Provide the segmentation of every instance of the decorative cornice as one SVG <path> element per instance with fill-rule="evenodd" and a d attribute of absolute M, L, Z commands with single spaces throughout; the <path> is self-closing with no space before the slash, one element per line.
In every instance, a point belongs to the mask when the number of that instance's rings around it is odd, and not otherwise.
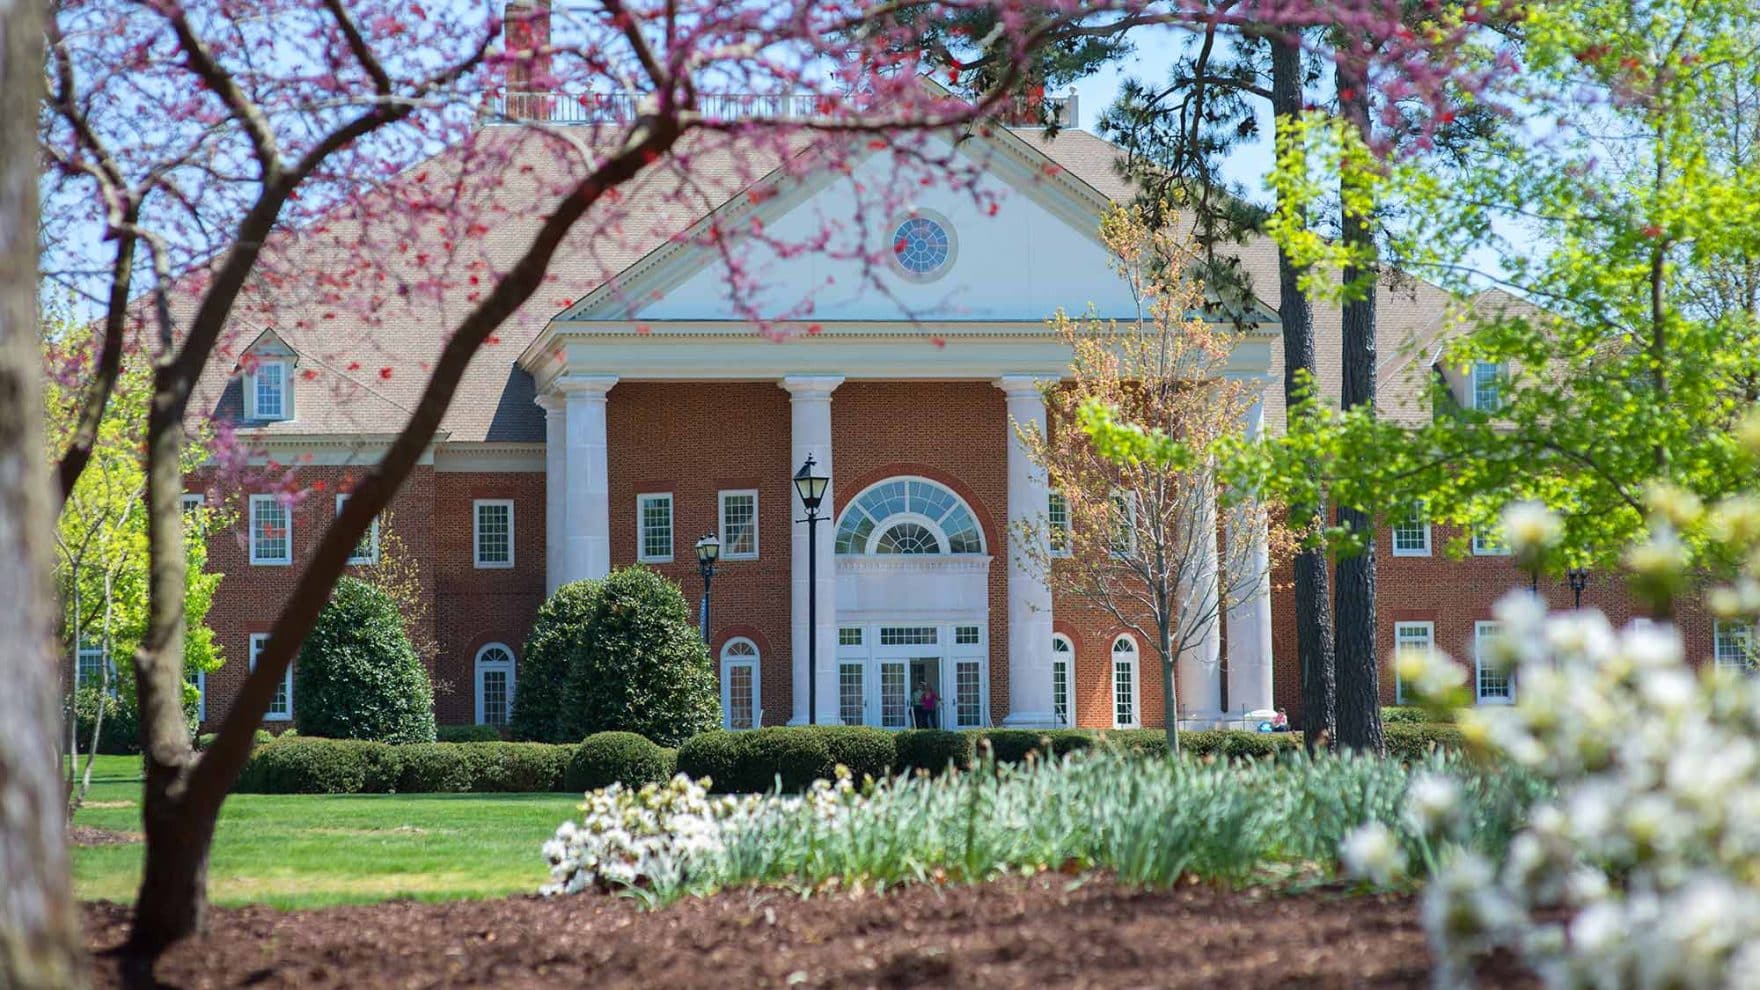
<path fill-rule="evenodd" d="M 876 572 L 884 573 L 907 572 L 930 573 L 979 573 L 988 571 L 994 558 L 990 555 L 962 554 L 950 555 L 903 554 L 882 555 L 839 555 L 835 558 L 838 571 L 858 574 Z"/>
<path fill-rule="evenodd" d="M 608 392 L 618 383 L 619 377 L 610 375 L 577 375 L 571 374 L 558 377 L 553 384 L 555 389 L 566 396 L 583 395 L 603 400 Z"/>

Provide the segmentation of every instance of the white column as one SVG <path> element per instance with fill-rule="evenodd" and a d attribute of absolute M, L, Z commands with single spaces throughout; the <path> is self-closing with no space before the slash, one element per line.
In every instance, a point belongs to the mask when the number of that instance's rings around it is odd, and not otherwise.
<path fill-rule="evenodd" d="M 1229 646 L 1228 681 L 1230 710 L 1240 712 L 1274 707 L 1272 625 L 1267 522 L 1262 512 L 1242 507 L 1229 512 L 1227 519 L 1231 567 L 1228 586 L 1240 600 L 1232 604 L 1227 615 L 1227 638 Z M 1246 433 L 1249 440 L 1258 438 L 1263 428 L 1263 402 L 1255 402 L 1247 412 Z"/>
<path fill-rule="evenodd" d="M 1047 379 L 1026 375 L 1000 377 L 995 384 L 1006 394 L 1008 469 L 1007 509 L 1009 709 L 1003 724 L 1013 727 L 1051 727 L 1056 723 L 1052 687 L 1052 597 L 1046 565 L 1049 561 L 1048 529 L 1049 489 L 1045 471 L 1031 460 L 1020 432 L 1024 429 L 1045 435 L 1046 416 L 1042 385 Z"/>
<path fill-rule="evenodd" d="M 1177 589 L 1181 600 L 1189 602 L 1192 612 L 1209 612 L 1212 618 L 1205 626 L 1200 637 L 1179 655 L 1176 667 L 1176 688 L 1181 716 L 1200 722 L 1212 722 L 1221 717 L 1221 617 L 1209 611 L 1216 607 L 1221 592 L 1218 553 L 1218 538 L 1214 484 L 1205 485 L 1193 518 L 1196 538 L 1192 548 L 1191 586 Z"/>
<path fill-rule="evenodd" d="M 835 475 L 833 468 L 831 394 L 845 379 L 835 376 L 787 376 L 780 384 L 791 395 L 791 474 L 811 455 L 824 475 L 832 479 L 821 504 L 816 546 L 816 584 L 809 580 L 808 526 L 798 521 L 791 526 L 791 587 L 792 725 L 807 724 L 812 713 L 818 724 L 838 724 L 836 581 L 834 547 Z M 817 647 L 816 712 L 809 713 L 809 646 Z M 792 487 L 789 495 L 792 519 L 804 519 L 804 512 Z M 816 603 L 816 626 L 809 624 L 809 594 Z"/>
<path fill-rule="evenodd" d="M 546 595 L 553 594 L 565 581 L 566 497 L 567 469 L 566 400 L 559 392 L 536 397 L 536 403 L 546 412 Z"/>
<path fill-rule="evenodd" d="M 569 376 L 558 380 L 557 387 L 565 397 L 566 442 L 564 499 L 563 582 L 604 577 L 610 570 L 609 506 L 606 395 L 619 379 L 613 376 Z"/>

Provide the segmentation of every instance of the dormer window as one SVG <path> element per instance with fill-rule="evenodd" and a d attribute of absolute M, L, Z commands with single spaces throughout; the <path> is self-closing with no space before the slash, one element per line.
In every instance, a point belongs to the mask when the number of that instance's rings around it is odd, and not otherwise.
<path fill-rule="evenodd" d="M 282 420 L 287 418 L 287 387 L 286 364 L 277 361 L 260 363 L 252 375 L 251 393 L 255 399 L 253 414 L 250 418 L 270 420 Z"/>
<path fill-rule="evenodd" d="M 246 356 L 241 362 L 244 419 L 260 421 L 287 421 L 295 418 L 294 373 L 298 363 L 297 353 L 273 330 L 265 330 L 245 351 Z"/>
<path fill-rule="evenodd" d="M 1504 387 L 1508 377 L 1508 370 L 1506 365 L 1500 362 L 1476 361 L 1472 367 L 1471 383 L 1473 408 L 1481 412 L 1496 413 L 1502 409 Z"/>

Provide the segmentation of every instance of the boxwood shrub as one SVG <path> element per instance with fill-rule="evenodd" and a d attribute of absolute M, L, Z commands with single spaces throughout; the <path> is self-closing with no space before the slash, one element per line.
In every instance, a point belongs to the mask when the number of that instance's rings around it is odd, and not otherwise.
<path fill-rule="evenodd" d="M 900 730 L 895 738 L 900 769 L 905 772 L 925 771 L 931 773 L 942 773 L 950 765 L 956 768 L 966 768 L 974 762 L 976 736 L 972 733 L 938 729 Z"/>
<path fill-rule="evenodd" d="M 1451 724 L 1436 723 L 1408 724 L 1395 723 L 1384 725 L 1384 737 L 1388 756 L 1408 762 L 1413 762 L 1424 759 L 1433 749 L 1456 750 L 1463 748 L 1464 738 L 1459 728 Z"/>
<path fill-rule="evenodd" d="M 991 757 L 1001 764 L 1017 764 L 1025 761 L 1029 754 L 1036 754 L 1041 758 L 1058 756 L 1092 748 L 1098 739 L 1093 731 L 1081 729 L 1032 730 L 1028 729 L 983 729 L 970 731 L 977 740 L 989 740 Z"/>
<path fill-rule="evenodd" d="M 433 743 L 397 745 L 358 740 L 342 740 L 303 737 L 283 738 L 255 749 L 234 789 L 242 793 L 333 793 L 538 792 L 564 790 L 566 769 L 576 747 L 570 745 L 493 742 L 449 744 Z"/>
<path fill-rule="evenodd" d="M 662 747 L 639 734 L 617 731 L 590 734 L 577 748 L 566 769 L 565 785 L 568 790 L 581 792 L 603 788 L 617 782 L 633 789 L 649 783 L 663 783 L 671 778 L 677 766 L 677 751 Z"/>
<path fill-rule="evenodd" d="M 432 742 L 436 738 L 431 678 L 411 645 L 395 600 L 384 590 L 357 578 L 341 578 L 300 651 L 294 666 L 295 725 L 303 735 L 408 743 Z"/>
<path fill-rule="evenodd" d="M 899 763 L 895 736 L 890 730 L 869 726 L 820 726 L 807 729 L 822 739 L 835 765 L 842 765 L 848 768 L 857 783 L 867 776 L 879 782 L 894 774 Z"/>
<path fill-rule="evenodd" d="M 712 729 L 684 741 L 677 750 L 677 770 L 695 780 L 708 778 L 714 791 L 720 793 L 736 792 L 742 753 L 742 737 L 746 734 Z"/>
<path fill-rule="evenodd" d="M 492 725 L 475 724 L 471 725 L 439 725 L 436 730 L 436 741 L 444 743 L 493 742 L 501 741 L 502 735 L 498 728 Z"/>

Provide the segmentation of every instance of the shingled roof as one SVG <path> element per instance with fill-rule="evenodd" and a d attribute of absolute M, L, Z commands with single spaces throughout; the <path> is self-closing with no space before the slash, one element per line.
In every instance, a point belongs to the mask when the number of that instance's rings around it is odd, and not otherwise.
<path fill-rule="evenodd" d="M 591 146 L 570 146 L 568 136 L 513 127 L 489 127 L 463 149 L 447 152 L 388 181 L 375 197 L 408 196 L 411 189 L 444 189 L 456 199 L 442 226 L 420 231 L 378 221 L 364 225 L 344 218 L 280 238 L 238 308 L 233 330 L 198 387 L 192 413 L 237 419 L 243 411 L 235 354 L 270 328 L 300 355 L 298 420 L 251 425 L 265 438 L 381 436 L 399 429 L 413 408 L 447 331 L 473 302 L 472 271 L 503 271 L 526 246 L 534 220 L 514 205 L 571 185 L 587 168 Z M 719 134 L 691 137 L 688 175 L 657 167 L 623 189 L 611 218 L 577 230 L 556 255 L 548 282 L 473 360 L 442 424 L 441 442 L 542 442 L 545 428 L 530 376 L 514 362 L 552 317 L 783 164 L 776 150 L 755 148 Z M 1379 301 L 1380 405 L 1386 415 L 1408 422 L 1424 418 L 1433 360 L 1445 335 L 1471 313 L 1471 305 L 1428 283 L 1402 277 L 1385 280 Z M 1048 159 L 1111 200 L 1128 201 L 1134 191 L 1118 171 L 1119 149 L 1090 133 L 1066 128 L 1051 139 L 1036 131 L 1019 132 Z M 1314 310 L 1322 392 L 1336 398 L 1340 379 L 1340 311 L 1334 304 Z M 1258 298 L 1274 310 L 1279 303 L 1275 248 L 1268 238 L 1253 239 L 1239 251 Z M 1281 394 L 1267 395 L 1267 422 L 1276 430 L 1283 421 Z M 1281 382 L 1281 351 L 1274 348 L 1272 374 Z M 362 212 L 382 216 L 387 201 L 381 199 Z M 374 264 L 359 271 L 363 242 Z M 594 236 L 612 226 L 617 236 Z"/>

